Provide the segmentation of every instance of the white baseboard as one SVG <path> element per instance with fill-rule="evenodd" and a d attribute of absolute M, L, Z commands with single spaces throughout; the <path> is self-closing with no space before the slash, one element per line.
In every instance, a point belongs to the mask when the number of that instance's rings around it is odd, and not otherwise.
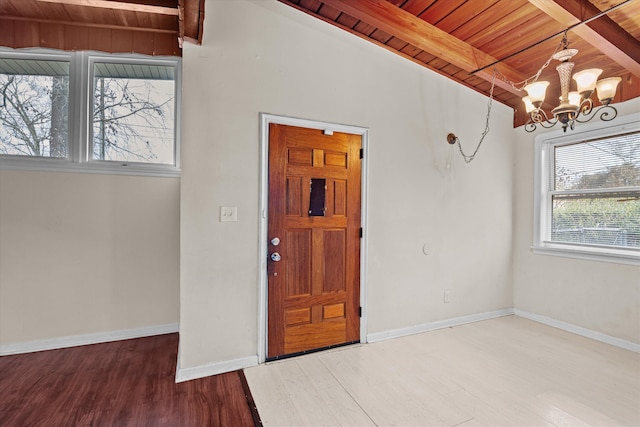
<path fill-rule="evenodd" d="M 258 365 L 258 355 L 248 357 L 230 360 L 187 368 L 177 368 L 175 382 L 177 383 L 229 372 L 254 366 Z M 178 356 L 178 367 L 180 362 L 180 356 Z"/>
<path fill-rule="evenodd" d="M 420 333 L 465 324 L 514 314 L 514 310 L 511 308 L 476 314 L 449 319 L 397 329 L 377 333 L 367 334 L 367 342 L 370 343 L 417 334 Z"/>
<path fill-rule="evenodd" d="M 515 309 L 514 314 L 521 317 L 544 324 L 598 341 L 618 347 L 638 353 L 640 353 L 640 344 L 635 343 L 611 336 L 595 331 L 568 323 L 544 316 L 517 309 Z"/>
<path fill-rule="evenodd" d="M 163 325 L 123 330 L 78 335 L 31 341 L 11 344 L 0 345 L 0 356 L 25 353 L 87 345 L 101 343 L 159 335 L 178 332 L 179 327 L 177 322 Z"/>

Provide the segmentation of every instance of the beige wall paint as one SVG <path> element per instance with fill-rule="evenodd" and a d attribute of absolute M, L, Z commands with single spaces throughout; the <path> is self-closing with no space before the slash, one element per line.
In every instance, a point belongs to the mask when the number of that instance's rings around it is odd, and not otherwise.
<path fill-rule="evenodd" d="M 0 170 L 0 343 L 4 345 L 33 341 L 170 324 L 179 321 L 179 178 L 143 177 Z"/>
<path fill-rule="evenodd" d="M 253 356 L 257 353 L 259 241 L 259 112 L 367 127 L 370 131 L 369 174 L 367 297 L 368 333 L 374 333 L 512 307 L 512 110 L 497 103 L 493 106 L 490 133 L 473 164 L 465 165 L 455 147 L 453 168 L 445 169 L 449 149 L 445 136 L 452 131 L 462 139 L 466 152 L 472 152 L 484 128 L 487 98 L 371 44 L 273 0 L 208 1 L 203 46 L 185 46 L 184 59 L 181 212 L 181 267 L 180 362 L 182 369 Z M 238 206 L 238 223 L 218 222 L 219 206 Z M 452 289 L 452 303 L 443 304 L 443 289 Z M 426 243 L 430 255 L 422 253 Z"/>
<path fill-rule="evenodd" d="M 640 281 L 637 267 L 531 254 L 533 170 L 533 135 L 511 129 L 511 110 L 494 103 L 491 131 L 476 161 L 466 166 L 455 149 L 452 169 L 445 168 L 449 150 L 444 138 L 449 131 L 461 137 L 466 151 L 472 151 L 484 126 L 486 98 L 411 63 L 272 0 L 219 0 L 208 3 L 204 46 L 185 48 L 184 71 L 183 184 L 179 179 L 0 170 L 0 345 L 158 325 L 181 321 L 181 367 L 191 367 L 255 355 L 257 346 L 259 179 L 258 113 L 263 112 L 369 127 L 371 136 L 369 154 L 368 333 L 377 333 L 511 306 L 640 344 Z M 239 207 L 239 223 L 218 223 L 219 205 Z M 638 100 L 623 104 L 622 113 L 640 110 Z M 442 303 L 442 290 L 452 289 L 452 303 Z M 179 266 L 182 282 L 178 295 Z"/>
<path fill-rule="evenodd" d="M 515 163 L 514 176 L 515 194 L 514 219 L 514 308 L 554 319 L 631 342 L 640 344 L 640 267 L 609 263 L 535 254 L 530 249 L 533 243 L 534 139 L 541 131 L 531 134 L 525 132 L 522 127 L 515 130 Z M 640 111 L 640 98 L 617 105 L 621 116 Z"/>
<path fill-rule="evenodd" d="M 255 355 L 257 345 L 259 181 L 258 113 L 263 112 L 369 127 L 371 136 L 369 154 L 368 333 L 377 333 L 511 306 L 640 344 L 640 275 L 637 267 L 531 254 L 534 135 L 510 128 L 511 110 L 494 103 L 491 131 L 476 161 L 466 166 L 455 149 L 452 169 L 445 168 L 449 150 L 444 138 L 449 131 L 461 137 L 466 151 L 472 151 L 484 126 L 486 98 L 411 63 L 272 0 L 219 0 L 208 3 L 204 46 L 185 47 L 184 83 L 183 184 L 179 179 L 17 171 L 0 171 L 0 345 L 157 325 L 177 322 L 180 302 L 182 368 Z M 238 223 L 218 223 L 218 210 L 220 206 L 239 206 Z M 638 100 L 621 105 L 622 113 L 640 110 Z M 442 290 L 452 289 L 452 303 L 442 303 Z M 178 295 L 180 264 L 182 284 Z"/>

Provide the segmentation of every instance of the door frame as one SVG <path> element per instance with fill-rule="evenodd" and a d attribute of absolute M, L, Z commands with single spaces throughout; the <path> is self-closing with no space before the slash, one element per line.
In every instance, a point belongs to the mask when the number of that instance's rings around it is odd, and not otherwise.
<path fill-rule="evenodd" d="M 266 360 L 268 340 L 268 305 L 267 292 L 268 288 L 267 267 L 268 245 L 268 189 L 269 130 L 270 123 L 314 129 L 319 129 L 329 132 L 340 132 L 360 135 L 362 139 L 362 147 L 365 153 L 361 166 L 361 225 L 363 233 L 360 243 L 360 305 L 362 309 L 362 315 L 360 319 L 360 342 L 365 344 L 367 335 L 366 327 L 367 323 L 366 294 L 367 239 L 368 231 L 367 222 L 369 135 L 369 129 L 364 127 L 347 125 L 283 116 L 266 113 L 260 113 L 260 186 L 258 248 L 259 248 L 258 261 L 258 340 L 257 347 L 258 363 L 262 364 Z"/>

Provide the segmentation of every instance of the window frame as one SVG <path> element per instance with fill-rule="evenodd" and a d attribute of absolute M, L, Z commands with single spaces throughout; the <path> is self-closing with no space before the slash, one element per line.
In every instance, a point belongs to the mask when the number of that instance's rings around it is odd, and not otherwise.
<path fill-rule="evenodd" d="M 547 255 L 640 266 L 640 249 L 619 248 L 604 246 L 558 242 L 550 241 L 551 229 L 552 192 L 549 187 L 550 176 L 553 172 L 552 156 L 554 151 L 554 147 L 573 144 L 590 140 L 605 138 L 632 132 L 640 132 L 640 113 L 616 118 L 615 123 L 601 122 L 585 124 L 580 124 L 580 128 L 568 135 L 560 130 L 540 134 L 535 137 L 534 190 L 534 209 L 533 242 L 532 248 L 533 253 Z"/>
<path fill-rule="evenodd" d="M 0 155 L 0 170 L 23 170 L 65 172 L 98 173 L 105 174 L 175 177 L 181 175 L 180 162 L 181 98 L 182 76 L 181 57 L 154 57 L 137 54 L 110 54 L 91 51 L 66 52 L 47 49 L 14 49 L 0 48 L 0 58 L 53 60 L 58 61 L 69 61 L 69 135 L 68 158 L 60 158 Z M 100 62 L 171 66 L 174 67 L 174 164 L 168 164 L 135 162 L 97 161 L 91 158 L 91 112 L 93 80 L 93 66 L 95 62 Z"/>
<path fill-rule="evenodd" d="M 43 51 L 39 49 L 30 54 L 18 53 L 14 50 L 8 50 L 0 48 L 0 58 L 7 58 L 19 60 L 34 60 L 60 62 L 65 62 L 69 64 L 69 74 L 68 113 L 69 119 L 72 115 L 71 106 L 73 79 L 73 67 L 72 54 L 67 52 Z M 68 162 L 72 155 L 72 141 L 74 137 L 71 124 L 69 124 L 67 137 L 68 139 L 67 153 L 68 157 L 27 156 L 23 155 L 0 154 L 0 169 L 6 163 L 14 163 L 18 164 L 22 163 L 29 164 L 33 162 L 48 162 L 53 165 Z M 29 159 L 28 163 L 23 161 Z"/>

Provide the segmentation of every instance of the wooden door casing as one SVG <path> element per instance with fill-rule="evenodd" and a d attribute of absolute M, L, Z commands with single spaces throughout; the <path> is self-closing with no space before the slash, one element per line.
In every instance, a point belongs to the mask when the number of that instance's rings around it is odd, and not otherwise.
<path fill-rule="evenodd" d="M 359 340 L 360 317 L 359 312 L 360 286 L 361 165 L 360 152 L 362 143 L 361 136 L 337 132 L 327 135 L 321 130 L 274 124 L 269 125 L 269 206 L 268 239 L 279 238 L 281 242 L 276 246 L 268 242 L 268 254 L 279 252 L 281 261 L 268 260 L 268 359 Z M 324 216 L 310 216 L 311 179 L 325 179 Z"/>

